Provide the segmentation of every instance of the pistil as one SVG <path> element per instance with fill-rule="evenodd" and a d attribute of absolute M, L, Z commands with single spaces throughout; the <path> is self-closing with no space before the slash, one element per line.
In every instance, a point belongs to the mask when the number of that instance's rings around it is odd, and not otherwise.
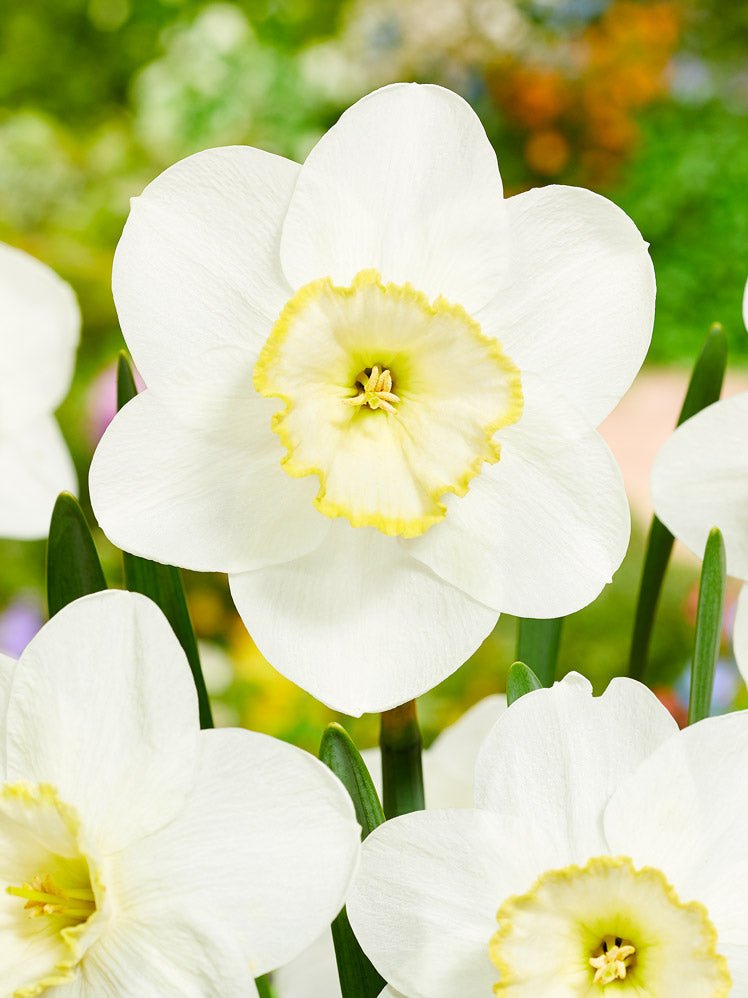
<path fill-rule="evenodd" d="M 90 917 L 96 910 L 95 896 L 91 889 L 85 888 L 58 887 L 48 875 L 43 877 L 35 876 L 30 883 L 25 883 L 20 887 L 7 886 L 6 892 L 10 895 L 26 900 L 24 907 L 30 917 L 38 917 L 44 915 L 57 916 L 76 919 L 83 921 Z"/>
<path fill-rule="evenodd" d="M 589 960 L 590 965 L 595 969 L 594 983 L 604 986 L 619 980 L 624 980 L 635 958 L 636 948 L 628 942 L 624 942 L 620 937 L 606 937 L 599 948 Z"/>

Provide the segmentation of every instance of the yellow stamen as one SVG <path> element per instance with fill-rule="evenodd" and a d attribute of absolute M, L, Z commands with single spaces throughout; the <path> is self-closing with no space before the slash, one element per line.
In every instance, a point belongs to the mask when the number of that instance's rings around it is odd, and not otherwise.
<path fill-rule="evenodd" d="M 76 919 L 83 921 L 95 912 L 96 908 L 95 896 L 92 890 L 83 888 L 60 887 L 48 876 L 35 876 L 30 883 L 25 883 L 20 887 L 7 886 L 6 892 L 10 895 L 26 900 L 24 908 L 30 917 L 38 917 L 42 915 L 52 915 Z"/>
<path fill-rule="evenodd" d="M 371 368 L 371 373 L 367 375 L 366 371 L 362 371 L 356 378 L 356 385 L 361 385 L 361 390 L 357 395 L 343 400 L 348 404 L 357 407 L 367 405 L 373 410 L 380 408 L 392 414 L 396 412 L 395 405 L 400 402 L 400 398 L 392 392 L 393 381 L 391 373 L 388 369 L 381 369 L 377 364 Z"/>
<path fill-rule="evenodd" d="M 625 980 L 628 972 L 634 961 L 636 950 L 635 946 L 623 941 L 620 937 L 605 937 L 589 961 L 595 972 L 593 982 L 604 986 L 618 980 Z"/>

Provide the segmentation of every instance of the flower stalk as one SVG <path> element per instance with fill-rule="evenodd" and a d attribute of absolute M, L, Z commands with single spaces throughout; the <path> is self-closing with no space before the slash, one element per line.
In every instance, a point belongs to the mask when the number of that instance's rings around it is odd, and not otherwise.
<path fill-rule="evenodd" d="M 689 706 L 688 723 L 692 724 L 709 716 L 710 711 L 715 671 L 721 640 L 726 577 L 726 561 L 724 544 L 721 532 L 715 528 L 710 533 L 706 544 L 701 575 L 697 611 Z"/>
<path fill-rule="evenodd" d="M 555 679 L 561 636 L 563 617 L 543 619 L 520 618 L 518 622 L 518 632 L 516 658 L 517 662 L 528 663 L 530 667 L 542 686 L 552 686 Z"/>
<path fill-rule="evenodd" d="M 400 706 L 381 713 L 380 746 L 382 761 L 383 795 L 383 807 L 386 819 L 423 809 L 425 804 L 422 763 L 422 742 L 415 699 Z"/>

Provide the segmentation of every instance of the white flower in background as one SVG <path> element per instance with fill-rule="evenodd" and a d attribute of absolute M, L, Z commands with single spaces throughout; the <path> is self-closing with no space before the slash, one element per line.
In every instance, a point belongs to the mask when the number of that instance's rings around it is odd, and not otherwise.
<path fill-rule="evenodd" d="M 236 147 L 202 152 L 170 168 L 135 200 L 115 258 L 113 288 L 124 335 L 148 389 L 118 414 L 98 447 L 91 470 L 91 501 L 109 539 L 129 551 L 196 570 L 227 570 L 235 603 L 257 645 L 271 663 L 319 699 L 351 715 L 390 708 L 433 687 L 468 657 L 494 627 L 499 611 L 544 618 L 570 613 L 594 599 L 623 558 L 629 535 L 629 514 L 619 470 L 595 428 L 621 397 L 640 366 L 651 335 L 655 282 L 646 246 L 630 219 L 608 200 L 578 188 L 550 187 L 504 200 L 496 158 L 477 116 L 460 97 L 437 86 L 394 85 L 362 99 L 320 141 L 302 166 L 252 148 Z"/>
<path fill-rule="evenodd" d="M 652 498 L 656 513 L 668 529 L 696 555 L 702 558 L 710 530 L 717 526 L 724 536 L 727 572 L 745 582 L 738 599 L 733 631 L 734 654 L 742 676 L 748 680 L 748 502 L 748 392 L 715 403 L 698 413 L 675 430 L 658 453 L 652 471 Z M 743 298 L 743 320 L 748 330 L 748 283 Z"/>
<path fill-rule="evenodd" d="M 58 613 L 30 643 L 18 662 L 2 656 L 0 671 L 0 994 L 25 998 L 42 993 L 67 998 L 255 995 L 254 977 L 290 960 L 323 930 L 342 905 L 359 851 L 359 831 L 347 793 L 329 771 L 307 753 L 270 737 L 242 730 L 199 731 L 196 693 L 185 657 L 160 610 L 141 595 L 110 591 L 81 599 Z"/>
<path fill-rule="evenodd" d="M 748 994 L 748 915 L 744 887 L 748 866 L 748 802 L 743 787 L 748 758 L 748 714 L 739 713 L 708 719 L 680 732 L 671 716 L 646 687 L 629 679 L 614 680 L 604 695 L 593 699 L 587 680 L 573 673 L 551 689 L 527 694 L 500 716 L 479 754 L 475 775 L 476 809 L 426 811 L 393 819 L 373 832 L 364 843 L 361 866 L 348 901 L 348 916 L 363 949 L 389 984 L 408 998 L 482 998 L 493 993 L 520 998 L 591 998 L 595 995 L 709 998 Z"/>
<path fill-rule="evenodd" d="M 499 715 L 506 708 L 506 698 L 502 695 L 491 695 L 471 707 L 459 719 L 440 734 L 422 756 L 426 803 L 430 808 L 471 807 L 473 802 L 473 779 L 475 763 L 481 745 Z M 273 984 L 278 998 L 309 998 L 316 996 L 327 998 L 342 998 L 331 931 L 327 931 L 296 959 L 273 974 Z M 378 749 L 367 749 L 361 754 L 381 795 L 381 756 Z"/>
<path fill-rule="evenodd" d="M 72 288 L 43 263 L 15 248 L 0 242 L 0 450 L 0 536 L 21 539 L 46 537 L 54 503 L 61 490 L 77 492 L 77 480 L 71 459 L 53 414 L 68 392 L 72 378 L 80 327 L 80 313 Z"/>

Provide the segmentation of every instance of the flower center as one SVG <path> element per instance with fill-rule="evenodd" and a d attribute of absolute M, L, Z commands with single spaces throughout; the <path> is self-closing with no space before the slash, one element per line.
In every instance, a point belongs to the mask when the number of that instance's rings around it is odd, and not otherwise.
<path fill-rule="evenodd" d="M 682 903 L 662 873 L 654 868 L 635 868 L 630 859 L 604 856 L 591 859 L 584 867 L 572 866 L 544 873 L 526 894 L 507 899 L 497 913 L 499 928 L 489 944 L 489 954 L 501 974 L 494 991 L 519 998 L 527 994 L 555 994 L 561 981 L 566 995 L 587 998 L 611 985 L 617 995 L 677 995 L 681 998 L 725 998 L 730 993 L 731 981 L 725 959 L 716 951 L 717 935 L 705 908 L 697 902 Z"/>
<path fill-rule="evenodd" d="M 0 786 L 0 916 L 3 926 L 3 983 L 11 994 L 31 996 L 75 980 L 77 969 L 89 947 L 102 931 L 103 917 L 101 910 L 105 893 L 99 869 L 85 847 L 85 838 L 79 817 L 74 808 L 62 801 L 54 788 L 44 784 L 6 784 Z"/>
<path fill-rule="evenodd" d="M 387 368 L 380 370 L 380 365 L 375 365 L 371 368 L 363 371 L 357 376 L 354 390 L 358 390 L 358 394 L 344 400 L 347 404 L 354 406 L 368 405 L 373 410 L 380 408 L 393 414 L 396 412 L 395 405 L 401 400 L 392 392 L 393 382 L 391 373 Z"/>
<path fill-rule="evenodd" d="M 595 950 L 589 960 L 590 965 L 595 971 L 593 979 L 594 983 L 604 985 L 620 980 L 625 980 L 628 972 L 635 962 L 636 948 L 630 941 L 624 940 L 619 936 L 613 936 L 607 935 Z"/>
<path fill-rule="evenodd" d="M 318 476 L 320 488 L 313 502 L 319 511 L 330 517 L 344 517 L 355 527 L 372 526 L 391 536 L 415 537 L 423 533 L 446 516 L 445 494 L 463 495 L 484 464 L 499 461 L 500 449 L 495 433 L 520 419 L 523 406 L 520 374 L 495 340 L 485 336 L 476 321 L 460 306 L 439 298 L 433 301 L 409 285 L 385 284 L 376 271 L 361 271 L 349 286 L 337 287 L 326 277 L 302 287 L 284 307 L 262 350 L 254 371 L 254 385 L 261 395 L 282 400 L 284 408 L 274 414 L 271 425 L 286 450 L 281 464 L 290 476 Z"/>
<path fill-rule="evenodd" d="M 76 924 L 87 920 L 96 910 L 95 893 L 88 887 L 77 888 L 72 886 L 60 886 L 48 874 L 34 876 L 31 881 L 19 887 L 8 886 L 5 891 L 10 895 L 26 900 L 24 907 L 30 917 L 49 916 L 60 916 L 71 920 Z"/>

